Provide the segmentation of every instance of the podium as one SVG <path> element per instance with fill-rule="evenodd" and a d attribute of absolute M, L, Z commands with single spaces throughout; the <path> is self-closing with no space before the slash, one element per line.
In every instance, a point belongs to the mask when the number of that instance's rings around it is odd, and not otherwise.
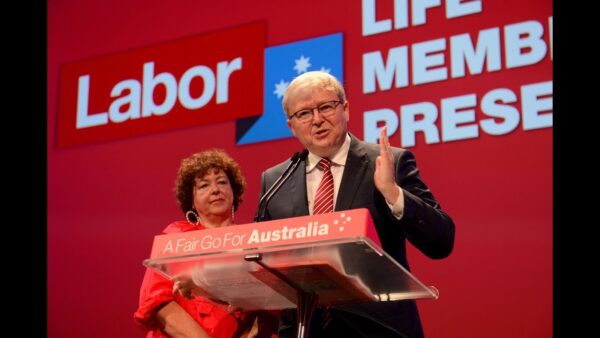
<path fill-rule="evenodd" d="M 316 307 L 329 305 L 368 302 L 383 302 L 413 299 L 438 299 L 438 291 L 432 286 L 426 286 L 382 249 L 368 209 L 354 209 L 326 214 L 298 217 L 212 229 L 201 230 L 155 236 L 150 258 L 143 261 L 144 265 L 169 278 L 193 282 L 195 294 L 212 300 L 214 304 L 228 311 L 275 310 L 296 308 L 298 312 L 298 337 L 307 337 L 312 313 Z"/>

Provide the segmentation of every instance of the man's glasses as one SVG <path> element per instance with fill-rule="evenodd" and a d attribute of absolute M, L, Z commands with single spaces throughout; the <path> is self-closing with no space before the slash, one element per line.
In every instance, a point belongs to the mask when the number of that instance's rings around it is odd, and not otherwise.
<path fill-rule="evenodd" d="M 315 109 L 322 115 L 320 116 L 326 117 L 331 116 L 335 111 L 337 106 L 342 103 L 342 101 L 336 100 L 331 100 L 333 101 L 328 101 L 321 104 L 317 107 L 309 109 L 300 110 L 287 117 L 291 120 L 294 116 L 300 123 L 307 123 L 313 120 L 314 113 Z"/>

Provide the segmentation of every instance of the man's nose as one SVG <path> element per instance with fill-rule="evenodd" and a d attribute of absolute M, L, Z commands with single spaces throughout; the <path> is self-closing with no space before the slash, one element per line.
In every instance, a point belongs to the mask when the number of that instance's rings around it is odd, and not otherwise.
<path fill-rule="evenodd" d="M 314 108 L 313 111 L 313 116 L 312 123 L 315 124 L 320 125 L 324 120 L 317 108 Z"/>

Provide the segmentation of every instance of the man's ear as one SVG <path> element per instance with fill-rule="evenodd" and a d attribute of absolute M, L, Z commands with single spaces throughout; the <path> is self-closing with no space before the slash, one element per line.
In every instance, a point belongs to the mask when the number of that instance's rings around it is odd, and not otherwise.
<path fill-rule="evenodd" d="M 349 111 L 349 102 L 347 101 L 345 102 L 344 103 L 344 115 L 347 122 L 349 121 L 349 116 L 350 118 Z"/>
<path fill-rule="evenodd" d="M 291 119 L 287 119 L 286 122 L 287 126 L 293 134 L 295 138 L 297 136 L 295 131 L 292 127 L 292 124 Z"/>

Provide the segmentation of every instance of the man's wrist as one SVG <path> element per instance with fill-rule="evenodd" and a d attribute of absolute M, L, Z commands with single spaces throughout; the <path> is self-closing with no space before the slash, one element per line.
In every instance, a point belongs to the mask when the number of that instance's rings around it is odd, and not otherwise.
<path fill-rule="evenodd" d="M 386 198 L 386 202 L 392 213 L 396 219 L 400 220 L 402 217 L 404 213 L 404 198 L 402 190 L 398 185 L 395 185 L 396 197 L 396 199 L 391 204 Z"/>
<path fill-rule="evenodd" d="M 387 202 L 392 205 L 396 204 L 397 201 L 401 193 L 400 188 L 397 184 L 394 184 L 391 188 L 386 190 L 386 193 L 383 194 Z"/>

